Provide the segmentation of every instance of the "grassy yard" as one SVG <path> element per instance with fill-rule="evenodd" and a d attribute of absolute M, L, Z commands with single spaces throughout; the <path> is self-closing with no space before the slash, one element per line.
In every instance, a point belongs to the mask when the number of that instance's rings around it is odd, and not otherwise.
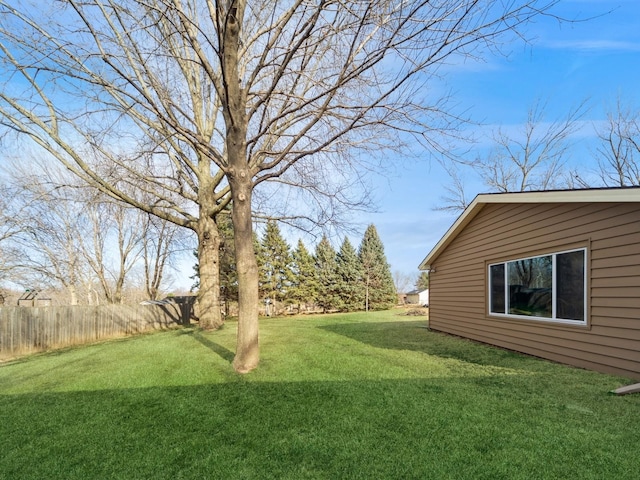
<path fill-rule="evenodd" d="M 638 478 L 640 467 L 640 395 L 614 396 L 607 392 L 629 382 L 624 379 L 571 368 L 427 331 L 425 319 L 384 312 L 261 320 L 262 363 L 258 370 L 244 377 L 234 374 L 230 365 L 235 343 L 235 324 L 231 321 L 221 332 L 204 332 L 192 329 L 164 332 L 29 357 L 0 366 L 0 479 L 172 479 L 191 478 L 214 479 L 396 479 L 567 479 Z"/>

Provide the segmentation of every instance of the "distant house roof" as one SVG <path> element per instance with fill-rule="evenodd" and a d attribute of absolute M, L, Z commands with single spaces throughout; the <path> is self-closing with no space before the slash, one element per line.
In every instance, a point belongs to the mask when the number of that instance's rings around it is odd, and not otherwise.
<path fill-rule="evenodd" d="M 428 291 L 428 289 L 415 289 L 417 290 L 413 290 L 406 293 L 406 295 L 418 295 L 423 292 Z"/>
<path fill-rule="evenodd" d="M 445 234 L 433 248 L 417 268 L 421 270 L 429 270 L 433 261 L 479 213 L 487 204 L 546 203 L 631 203 L 640 202 L 640 187 L 624 187 L 618 188 L 581 189 L 577 190 L 557 190 L 525 192 L 479 194 L 458 218 Z"/>

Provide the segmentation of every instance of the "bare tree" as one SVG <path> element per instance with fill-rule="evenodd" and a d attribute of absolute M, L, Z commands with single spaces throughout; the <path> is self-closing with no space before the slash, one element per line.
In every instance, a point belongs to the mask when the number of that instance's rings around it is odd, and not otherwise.
<path fill-rule="evenodd" d="M 612 187 L 640 186 L 640 113 L 629 107 L 623 105 L 622 100 L 618 98 L 615 111 L 607 113 L 607 124 L 599 130 L 598 135 L 601 142 L 597 150 L 600 177 L 605 186 Z"/>
<path fill-rule="evenodd" d="M 144 242 L 145 231 L 141 227 L 144 217 L 144 213 L 121 204 L 94 195 L 89 201 L 85 200 L 83 213 L 90 226 L 91 235 L 81 238 L 80 242 L 83 254 L 87 262 L 100 284 L 107 302 L 112 303 L 122 303 L 125 281 L 134 266 L 140 258 Z"/>
<path fill-rule="evenodd" d="M 217 271 L 219 234 L 214 219 L 231 201 L 239 292 L 239 317 L 235 369 L 245 373 L 258 365 L 258 274 L 253 243 L 252 220 L 254 194 L 267 182 L 321 189 L 325 183 L 312 180 L 321 174 L 338 178 L 351 163 L 375 153 L 398 150 L 408 138 L 418 139 L 430 148 L 440 148 L 443 131 L 457 120 L 441 97 L 432 98 L 427 90 L 443 63 L 486 54 L 510 33 L 521 34 L 523 25 L 550 8 L 557 0 L 481 1 L 476 0 L 344 1 L 337 0 L 272 2 L 237 0 L 71 0 L 53 3 L 56 12 L 0 0 L 0 47 L 4 67 L 20 86 L 0 89 L 0 114 L 5 125 L 32 139 L 71 170 L 109 195 L 156 216 L 193 230 L 198 235 L 201 297 L 211 325 L 219 324 Z M 345 184 L 339 184 L 330 198 L 350 202 Z M 72 102 L 66 94 L 78 96 Z"/>
<path fill-rule="evenodd" d="M 436 207 L 435 210 L 450 211 L 456 212 L 465 210 L 472 201 L 468 198 L 468 194 L 465 186 L 464 181 L 455 163 L 448 163 L 442 162 L 444 167 L 450 178 L 451 183 L 444 185 L 445 190 L 447 193 L 441 197 L 442 204 Z"/>
<path fill-rule="evenodd" d="M 472 160 L 457 159 L 452 163 L 442 163 L 452 182 L 444 188 L 448 193 L 442 197 L 442 204 L 436 210 L 463 211 L 470 202 L 459 167 L 465 168 L 478 175 L 489 191 L 498 192 L 512 192 L 538 190 L 547 190 L 557 188 L 581 188 L 579 180 L 575 172 L 565 172 L 564 168 L 572 142 L 572 137 L 580 128 L 580 120 L 587 111 L 586 101 L 582 102 L 561 119 L 551 122 L 546 122 L 546 103 L 536 102 L 528 111 L 526 122 L 518 129 L 510 131 L 503 127 L 497 128 L 492 134 L 493 145 L 486 155 L 480 155 Z"/>
<path fill-rule="evenodd" d="M 35 176 L 21 176 L 15 180 L 17 194 L 22 203 L 20 219 L 21 233 L 14 238 L 16 248 L 21 251 L 21 266 L 31 285 L 44 285 L 54 287 L 61 287 L 67 292 L 69 305 L 79 304 L 80 287 L 87 275 L 89 269 L 82 251 L 82 239 L 87 229 L 86 218 L 82 213 L 85 207 L 81 204 L 69 200 L 55 188 L 49 189 L 47 185 L 35 181 Z"/>
<path fill-rule="evenodd" d="M 402 272 L 398 270 L 394 270 L 392 274 L 395 287 L 398 293 L 407 293 L 407 292 L 413 284 L 415 284 L 417 278 L 417 274 L 407 274 L 406 272 Z"/>
<path fill-rule="evenodd" d="M 174 254 L 182 249 L 182 229 L 169 222 L 147 214 L 141 220 L 142 257 L 144 266 L 144 287 L 148 299 L 157 300 L 161 293 L 161 288 Z"/>
<path fill-rule="evenodd" d="M 570 110 L 564 118 L 550 122 L 545 121 L 546 104 L 537 101 L 528 112 L 527 120 L 520 131 L 510 134 L 499 127 L 492 137 L 496 145 L 486 156 L 477 158 L 470 164 L 480 175 L 485 183 L 492 191 L 503 192 L 511 192 L 537 190 L 546 190 L 561 187 L 563 167 L 571 144 L 571 137 L 580 127 L 579 121 L 586 112 L 586 103 L 582 102 L 576 107 Z"/>
<path fill-rule="evenodd" d="M 0 184 L 0 283 L 5 280 L 16 279 L 20 255 L 12 241 L 22 230 L 22 226 L 20 222 L 20 212 L 15 200 L 15 191 L 5 184 Z"/>
<path fill-rule="evenodd" d="M 219 125 L 221 92 L 217 77 L 199 64 L 200 47 L 210 55 L 218 54 L 208 48 L 209 37 L 192 41 L 192 35 L 212 33 L 214 25 L 201 33 L 196 23 L 200 17 L 200 2 L 182 6 L 160 1 L 144 2 L 89 1 L 79 2 L 71 0 L 46 5 L 39 3 L 0 1 L 0 48 L 3 65 L 18 81 L 2 88 L 0 114 L 7 127 L 30 139 L 83 180 L 110 197 L 177 225 L 191 229 L 198 235 L 200 264 L 200 310 L 202 327 L 215 327 L 221 324 L 217 270 L 219 237 L 214 218 L 230 201 L 230 191 L 223 172 L 215 166 L 226 154 L 223 133 Z"/>
<path fill-rule="evenodd" d="M 168 264 L 176 247 L 177 227 L 123 204 L 117 203 L 93 189 L 78 185 L 76 179 L 59 170 L 35 161 L 28 168 L 15 166 L 6 174 L 13 184 L 11 196 L 4 197 L 3 203 L 11 202 L 3 212 L 8 216 L 14 209 L 19 210 L 19 216 L 14 211 L 10 222 L 3 227 L 7 248 L 11 247 L 20 263 L 13 262 L 33 285 L 43 283 L 53 288 L 63 287 L 69 294 L 69 304 L 82 303 L 81 297 L 90 299 L 90 303 L 105 301 L 109 303 L 123 303 L 125 288 L 130 281 L 132 270 L 141 264 L 147 276 L 147 290 L 157 297 Z"/>

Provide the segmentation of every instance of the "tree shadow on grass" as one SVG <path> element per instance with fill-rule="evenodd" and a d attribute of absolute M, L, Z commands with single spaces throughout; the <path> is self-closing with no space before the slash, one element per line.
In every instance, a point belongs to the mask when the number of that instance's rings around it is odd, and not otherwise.
<path fill-rule="evenodd" d="M 221 358 L 229 363 L 232 363 L 235 355 L 232 351 L 223 346 L 216 343 L 212 341 L 208 338 L 202 335 L 200 331 L 195 330 L 187 333 L 190 336 L 203 345 L 221 357 Z"/>
<path fill-rule="evenodd" d="M 424 320 L 405 321 L 335 324 L 318 327 L 323 329 L 352 339 L 377 348 L 415 351 L 446 358 L 451 358 L 481 365 L 492 365 L 504 367 L 513 367 L 513 360 L 522 368 L 523 358 L 533 358 L 526 355 L 439 332 L 435 332 L 428 329 L 428 321 Z"/>

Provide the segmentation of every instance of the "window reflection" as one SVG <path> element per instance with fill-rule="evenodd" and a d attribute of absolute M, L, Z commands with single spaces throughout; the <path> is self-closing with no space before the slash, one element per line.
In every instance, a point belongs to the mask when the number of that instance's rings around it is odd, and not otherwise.
<path fill-rule="evenodd" d="M 504 264 L 499 264 L 491 266 L 491 280 L 490 278 L 491 286 L 491 311 L 497 313 L 505 313 L 505 268 Z"/>
<path fill-rule="evenodd" d="M 510 262 L 508 264 L 509 300 L 509 313 L 518 315 L 535 316 L 550 318 L 552 314 L 552 306 L 551 289 L 553 278 L 552 255 L 542 257 L 538 257 Z"/>
<path fill-rule="evenodd" d="M 522 316 L 546 319 L 586 322 L 586 284 L 585 275 L 586 249 L 575 250 L 493 264 L 489 266 L 489 311 L 493 314 Z"/>
<path fill-rule="evenodd" d="M 581 250 L 557 255 L 556 265 L 557 273 L 557 285 L 556 289 L 557 307 L 557 315 L 559 318 L 575 320 L 585 320 L 584 313 L 585 293 L 584 282 L 585 274 L 584 263 L 585 265 L 584 251 Z"/>

